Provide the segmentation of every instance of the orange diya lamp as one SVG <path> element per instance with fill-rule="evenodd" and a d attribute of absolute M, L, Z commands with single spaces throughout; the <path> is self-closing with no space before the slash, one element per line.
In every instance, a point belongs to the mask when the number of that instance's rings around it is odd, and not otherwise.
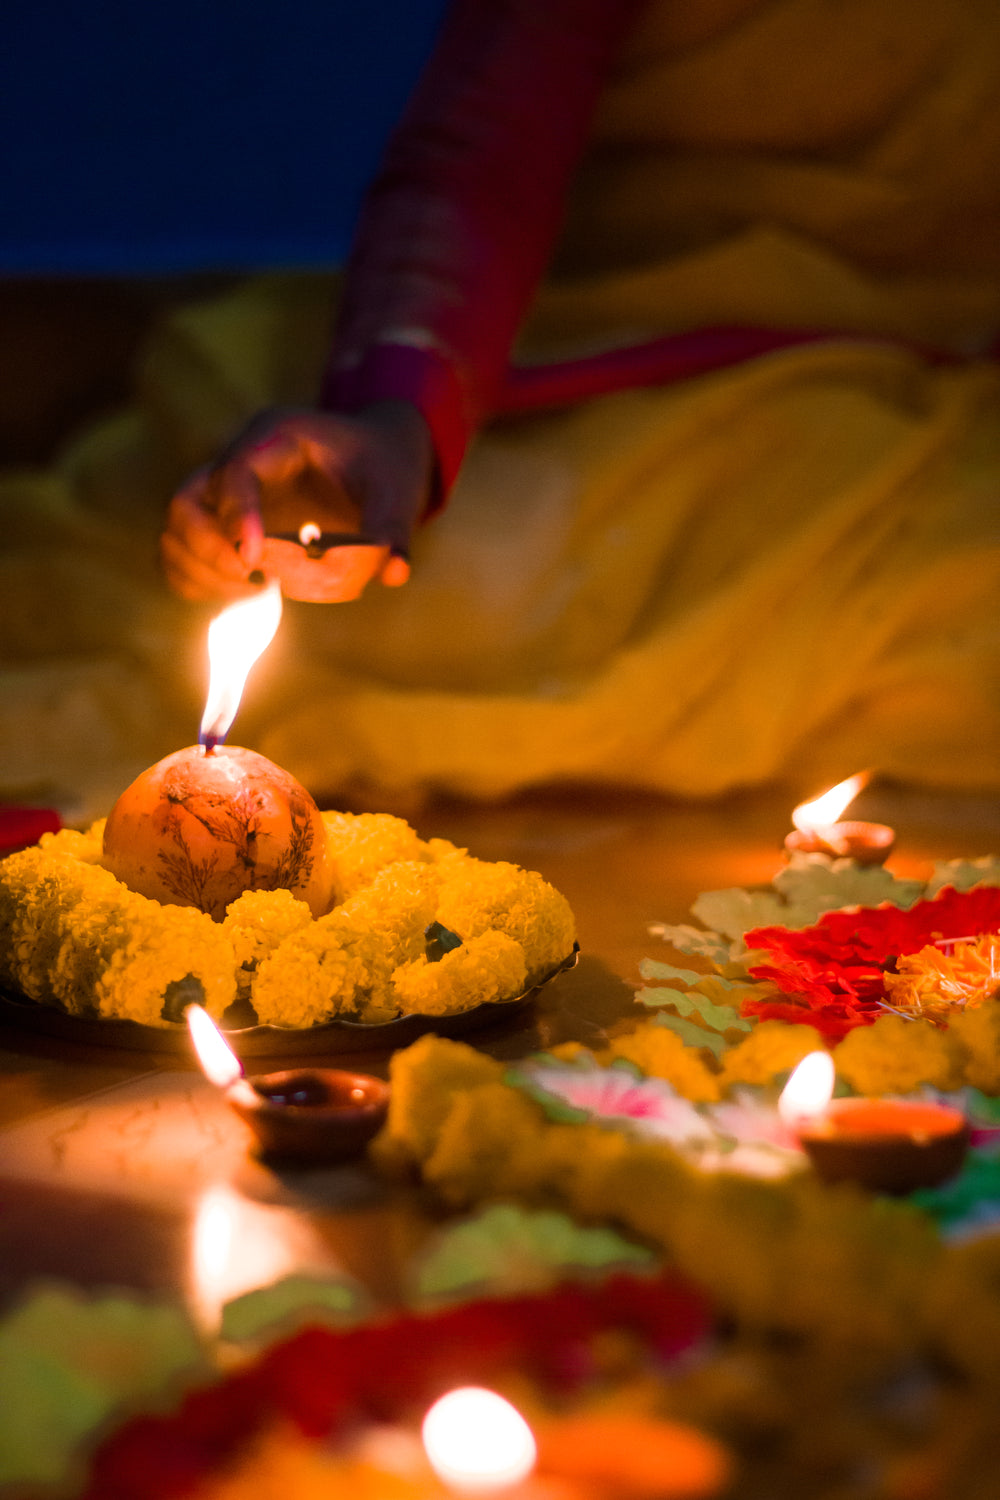
<path fill-rule="evenodd" d="M 787 854 L 818 854 L 836 858 L 848 857 L 863 865 L 877 865 L 885 862 L 895 843 L 895 830 L 888 825 L 858 820 L 841 821 L 841 815 L 871 779 L 871 772 L 862 772 L 845 779 L 817 798 L 797 806 L 792 813 L 794 830 L 786 836 L 784 843 Z"/>
<path fill-rule="evenodd" d="M 957 1173 L 964 1160 L 970 1136 L 967 1120 L 958 1109 L 928 1101 L 856 1097 L 833 1099 L 834 1065 L 829 1053 L 818 1051 L 807 1055 L 792 1073 L 778 1101 L 779 1114 L 800 1143 L 820 1177 L 831 1183 L 852 1181 L 872 1190 L 895 1195 L 938 1185 Z"/>
<path fill-rule="evenodd" d="M 223 1090 L 227 1103 L 255 1134 L 261 1156 L 307 1164 L 321 1165 L 342 1162 L 360 1155 L 386 1119 L 390 1086 L 374 1076 L 324 1068 L 288 1070 L 246 1078 L 241 1062 L 205 1010 L 194 1003 L 185 1012 L 192 1043 L 201 1066 L 209 1080 Z"/>
<path fill-rule="evenodd" d="M 196 906 L 221 921 L 228 905 L 246 890 L 287 889 L 307 903 L 315 917 L 329 908 L 333 882 L 322 819 L 314 799 L 289 773 L 254 751 L 224 743 L 237 711 L 249 671 L 276 634 L 283 603 L 279 585 L 274 582 L 258 594 L 229 606 L 212 622 L 208 634 L 210 680 L 199 743 L 173 753 L 146 770 L 121 795 L 108 816 L 103 851 L 105 865 L 128 887 L 161 903 Z"/>

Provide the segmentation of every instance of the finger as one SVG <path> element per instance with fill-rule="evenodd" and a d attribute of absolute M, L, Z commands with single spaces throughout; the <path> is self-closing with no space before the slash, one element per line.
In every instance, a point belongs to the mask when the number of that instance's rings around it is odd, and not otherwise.
<path fill-rule="evenodd" d="M 182 540 L 170 532 L 165 532 L 160 538 L 160 558 L 168 583 L 175 592 L 185 598 L 193 600 L 228 599 L 250 596 L 259 591 L 243 574 L 235 578 L 224 574 L 190 550 Z"/>
<path fill-rule="evenodd" d="M 249 570 L 223 532 L 217 514 L 206 504 L 210 477 L 204 474 L 194 477 L 173 499 L 168 508 L 164 536 L 174 539 L 170 551 L 179 558 L 185 553 L 196 559 L 218 577 L 220 584 L 245 584 Z"/>
<path fill-rule="evenodd" d="M 244 574 L 259 567 L 263 548 L 264 529 L 261 511 L 260 481 L 251 463 L 245 457 L 233 460 L 212 475 L 212 485 L 218 497 L 217 508 L 220 523 L 227 539 L 239 556 Z"/>

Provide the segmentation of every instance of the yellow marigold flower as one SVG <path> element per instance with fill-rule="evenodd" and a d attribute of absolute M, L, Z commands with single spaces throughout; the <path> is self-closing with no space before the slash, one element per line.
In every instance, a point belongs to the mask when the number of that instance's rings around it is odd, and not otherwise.
<path fill-rule="evenodd" d="M 953 1090 L 961 1085 L 965 1072 L 965 1050 L 958 1038 L 950 1032 L 919 1021 L 909 1021 L 899 1016 L 884 1014 L 870 1026 L 855 1027 L 833 1051 L 836 1072 L 858 1092 L 864 1094 L 906 1093 L 924 1083 L 944 1090 Z"/>
<path fill-rule="evenodd" d="M 489 863 L 469 858 L 444 860 L 437 867 L 441 875 L 441 892 L 437 920 L 467 941 L 489 929 L 497 929 L 516 939 L 524 950 L 528 985 L 538 983 L 572 950 L 575 937 L 574 919 L 567 900 L 537 873 L 507 862 Z"/>
<path fill-rule="evenodd" d="M 488 931 L 444 955 L 438 962 L 429 962 L 425 954 L 397 968 L 392 976 L 393 990 L 400 1008 L 407 1013 L 441 1015 L 468 1010 L 477 1005 L 515 997 L 524 990 L 526 973 L 523 949 L 514 939 L 501 932 Z"/>
<path fill-rule="evenodd" d="M 778 1020 L 766 1020 L 755 1024 L 748 1037 L 726 1051 L 722 1058 L 722 1077 L 725 1088 L 738 1083 L 754 1085 L 766 1084 L 780 1074 L 792 1070 L 809 1052 L 826 1049 L 819 1031 L 807 1025 L 790 1025 Z"/>
<path fill-rule="evenodd" d="M 68 828 L 42 834 L 38 846 L 50 854 L 66 855 L 82 863 L 95 864 L 100 862 L 103 846 L 103 835 L 106 819 L 101 819 L 84 832 Z"/>
<path fill-rule="evenodd" d="M 263 959 L 252 987 L 253 1004 L 261 1023 L 296 1027 L 316 1024 L 339 1016 L 390 1019 L 397 1009 L 392 989 L 393 970 L 424 952 L 424 930 L 434 918 L 438 878 L 430 865 L 406 860 L 383 868 L 371 883 L 318 920 L 295 931 Z"/>
<path fill-rule="evenodd" d="M 391 1095 L 387 1122 L 378 1143 L 379 1147 L 418 1163 L 431 1153 L 454 1099 L 464 1092 L 481 1084 L 500 1081 L 505 1070 L 502 1063 L 462 1043 L 429 1035 L 394 1054 L 390 1063 Z"/>
<path fill-rule="evenodd" d="M 955 1015 L 949 1023 L 947 1035 L 955 1039 L 965 1050 L 964 1078 L 967 1083 L 990 1095 L 1000 1095 L 1000 1000 L 992 1000 L 974 1008 Z"/>
<path fill-rule="evenodd" d="M 421 859 L 421 842 L 415 830 L 402 818 L 388 814 L 352 814 L 335 811 L 324 811 L 322 817 L 327 832 L 328 848 L 336 873 L 335 887 L 337 900 L 342 901 L 361 887 L 370 883 L 379 870 L 397 861 L 412 861 Z"/>
<path fill-rule="evenodd" d="M 235 996 L 233 946 L 207 914 L 188 908 L 162 906 L 130 891 L 100 866 L 75 859 L 64 841 L 52 847 L 36 846 L 0 865 L 0 922 L 8 928 L 11 977 L 30 998 L 57 1003 L 72 1013 L 127 1017 L 150 1024 L 159 1024 L 168 987 L 191 975 L 202 983 L 205 1007 L 218 1017 Z"/>
<path fill-rule="evenodd" d="M 352 1004 L 358 967 L 333 935 L 317 932 L 315 924 L 290 936 L 262 961 L 252 984 L 252 1000 L 260 1024 L 294 1028 L 307 1028 L 332 1019 L 342 1005 Z"/>
<path fill-rule="evenodd" d="M 266 891 L 244 891 L 228 908 L 222 925 L 232 941 L 237 964 L 251 971 L 290 934 L 299 930 L 313 920 L 309 905 L 284 888 Z"/>
<path fill-rule="evenodd" d="M 452 1205 L 512 1195 L 531 1197 L 537 1178 L 548 1126 L 538 1105 L 521 1092 L 499 1081 L 453 1092 L 450 1107 L 440 1126 L 433 1150 L 423 1165 L 424 1178 Z"/>
<path fill-rule="evenodd" d="M 893 1007 L 910 1015 L 941 1024 L 947 1024 L 958 1009 L 972 1009 L 997 995 L 1000 990 L 1000 934 L 986 934 L 973 941 L 958 941 L 949 953 L 931 943 L 915 953 L 900 955 L 897 961 L 897 973 L 885 975 L 885 984 Z"/>
<path fill-rule="evenodd" d="M 339 904 L 318 920 L 287 890 L 246 892 L 231 905 L 221 925 L 192 908 L 166 906 L 126 889 L 100 862 L 104 820 L 84 833 L 68 830 L 44 836 L 38 845 L 0 862 L 0 975 L 30 997 L 78 1012 L 128 1016 L 152 1025 L 171 1018 L 160 1014 L 173 986 L 190 975 L 201 983 L 207 1008 L 218 1016 L 239 992 L 252 1000 L 262 1023 L 304 1028 L 339 1016 L 378 1024 L 399 1015 L 402 1003 L 439 1014 L 522 992 L 531 978 L 547 973 L 572 948 L 572 919 L 567 903 L 539 877 L 512 865 L 485 865 L 445 839 L 421 840 L 403 819 L 391 815 L 327 813 L 323 819 L 339 876 Z M 426 929 L 436 918 L 460 933 L 465 948 L 441 966 L 425 963 Z M 439 892 L 446 883 L 462 924 L 451 924 L 438 910 Z M 398 990 L 392 978 L 397 970 L 405 976 Z"/>
<path fill-rule="evenodd" d="M 119 930 L 121 941 L 93 989 L 100 1014 L 111 1017 L 129 1018 L 148 1025 L 161 1024 L 163 1005 L 170 986 L 191 977 L 199 982 L 204 994 L 203 1005 L 218 1019 L 236 996 L 235 963 L 230 937 L 208 914 L 191 907 L 167 906 L 129 892 L 129 908 Z"/>
<path fill-rule="evenodd" d="M 460 860 L 468 857 L 468 849 L 457 846 L 452 842 L 442 837 L 434 837 L 421 843 L 422 856 L 432 863 L 441 863 L 447 860 Z"/>
<path fill-rule="evenodd" d="M 718 1079 L 706 1066 L 696 1049 L 685 1045 L 679 1036 L 669 1028 L 649 1021 L 641 1023 L 630 1035 L 613 1038 L 607 1050 L 610 1059 L 620 1058 L 632 1062 L 648 1075 L 666 1080 L 680 1093 L 693 1102 L 710 1102 L 718 1099 L 720 1095 Z"/>

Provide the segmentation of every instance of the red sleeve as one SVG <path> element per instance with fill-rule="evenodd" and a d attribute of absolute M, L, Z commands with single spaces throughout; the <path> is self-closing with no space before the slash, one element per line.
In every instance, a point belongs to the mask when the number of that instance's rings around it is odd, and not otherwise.
<path fill-rule="evenodd" d="M 642 0 L 457 0 L 365 201 L 347 269 L 340 320 L 324 385 L 323 405 L 353 411 L 374 400 L 397 398 L 414 401 L 429 423 L 438 455 L 440 504 L 454 478 L 472 430 L 490 413 L 502 385 L 511 346 L 531 296 L 548 263 L 561 224 L 569 179 L 583 148 L 603 80 Z"/>

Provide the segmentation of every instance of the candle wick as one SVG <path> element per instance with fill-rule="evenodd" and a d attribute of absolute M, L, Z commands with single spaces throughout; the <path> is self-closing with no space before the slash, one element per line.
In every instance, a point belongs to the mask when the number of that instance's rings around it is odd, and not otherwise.
<path fill-rule="evenodd" d="M 224 742 L 224 737 L 210 732 L 203 732 L 199 737 L 199 743 L 204 749 L 206 756 L 214 753 L 217 746 Z"/>

